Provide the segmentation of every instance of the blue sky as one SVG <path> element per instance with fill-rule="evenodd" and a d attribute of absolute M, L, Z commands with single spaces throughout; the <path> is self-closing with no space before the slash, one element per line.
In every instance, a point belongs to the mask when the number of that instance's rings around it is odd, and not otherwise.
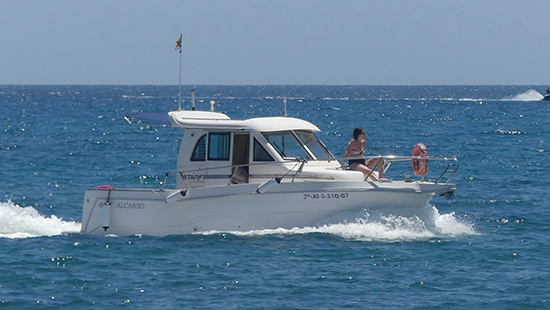
<path fill-rule="evenodd" d="M 0 0 L 0 84 L 178 84 L 179 55 L 174 49 L 179 34 L 183 32 L 183 84 L 238 85 L 291 84 L 363 85 L 538 85 L 550 83 L 550 68 L 548 64 L 550 52 L 550 0 L 470 0 L 393 0 L 389 1 L 353 0 L 340 1 L 306 0 L 159 1 L 123 0 L 114 1 Z"/>

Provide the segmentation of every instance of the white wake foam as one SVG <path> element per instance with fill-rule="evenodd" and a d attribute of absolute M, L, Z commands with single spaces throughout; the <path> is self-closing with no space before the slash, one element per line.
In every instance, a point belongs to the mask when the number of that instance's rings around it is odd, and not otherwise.
<path fill-rule="evenodd" d="M 532 89 L 531 89 L 526 92 L 521 94 L 519 94 L 507 100 L 512 101 L 539 101 L 541 100 L 545 97 L 537 91 Z"/>
<path fill-rule="evenodd" d="M 58 235 L 66 233 L 75 233 L 80 232 L 81 224 L 73 221 L 64 221 L 54 215 L 47 217 L 40 214 L 37 210 L 32 207 L 21 207 L 9 200 L 6 202 L 0 202 L 0 238 L 23 238 Z"/>
<path fill-rule="evenodd" d="M 368 210 L 351 214 L 342 214 L 327 221 L 327 223 L 319 226 L 287 229 L 280 228 L 248 231 L 244 232 L 237 231 L 227 232 L 239 236 L 247 236 L 251 237 L 273 235 L 302 235 L 316 233 L 330 234 L 347 239 L 363 241 L 377 241 L 388 242 L 419 241 L 443 238 L 453 238 L 468 235 L 475 235 L 479 234 L 474 228 L 472 224 L 459 220 L 454 213 L 442 214 L 433 206 L 427 205 L 418 216 L 407 216 L 388 214 Z M 42 215 L 32 207 L 21 207 L 9 200 L 0 204 L 0 238 L 23 238 L 60 235 L 67 233 L 80 233 L 81 224 L 74 221 L 66 221 L 54 215 L 49 217 Z M 220 231 L 201 232 L 201 234 L 214 234 L 221 233 Z"/>
<path fill-rule="evenodd" d="M 360 214 L 352 221 L 344 221 L 332 224 L 326 224 L 316 227 L 310 227 L 287 229 L 280 228 L 276 229 L 257 230 L 244 232 L 233 231 L 228 233 L 240 236 L 289 235 L 300 234 L 321 233 L 332 234 L 347 239 L 362 241 L 370 241 L 393 242 L 422 241 L 431 239 L 450 238 L 455 238 L 467 235 L 476 235 L 480 234 L 474 228 L 473 224 L 467 223 L 460 220 L 456 217 L 455 212 L 441 215 L 435 206 L 427 205 L 421 212 L 420 216 L 404 216 L 388 214 L 371 211 L 365 211 Z M 212 231 L 205 234 L 215 234 L 220 233 L 219 231 Z"/>

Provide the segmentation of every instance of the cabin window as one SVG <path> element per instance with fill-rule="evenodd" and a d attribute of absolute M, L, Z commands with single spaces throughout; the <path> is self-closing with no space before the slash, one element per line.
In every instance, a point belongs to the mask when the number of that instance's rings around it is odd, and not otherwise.
<path fill-rule="evenodd" d="M 230 154 L 230 133 L 209 133 L 208 152 L 208 160 L 229 160 Z"/>
<path fill-rule="evenodd" d="M 314 154 L 317 159 L 334 159 L 334 157 L 328 150 L 324 144 L 318 138 L 313 132 L 303 131 L 296 131 L 296 133 L 304 145 Z"/>
<path fill-rule="evenodd" d="M 258 142 L 256 138 L 254 138 L 253 161 L 274 161 L 273 157 L 272 157 L 264 147 L 263 145 Z"/>
<path fill-rule="evenodd" d="M 291 132 L 286 132 L 263 133 L 266 138 L 270 143 L 284 159 L 298 159 L 302 158 L 311 159 L 311 157 L 305 150 L 302 146 L 294 137 Z"/>
<path fill-rule="evenodd" d="M 202 136 L 201 136 L 196 144 L 191 157 L 191 161 L 205 161 L 206 159 L 206 134 Z"/>

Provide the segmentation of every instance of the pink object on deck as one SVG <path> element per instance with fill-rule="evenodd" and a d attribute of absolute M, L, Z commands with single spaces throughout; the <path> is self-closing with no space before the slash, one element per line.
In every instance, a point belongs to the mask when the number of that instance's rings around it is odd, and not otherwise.
<path fill-rule="evenodd" d="M 101 190 L 112 190 L 115 188 L 110 185 L 101 185 L 96 187 L 98 188 L 96 189 Z"/>

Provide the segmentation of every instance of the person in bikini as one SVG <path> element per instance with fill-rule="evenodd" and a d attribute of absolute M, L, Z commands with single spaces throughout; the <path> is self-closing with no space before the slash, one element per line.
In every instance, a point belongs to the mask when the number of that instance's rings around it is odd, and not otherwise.
<path fill-rule="evenodd" d="M 375 181 L 387 181 L 383 177 L 383 161 L 378 158 L 373 158 L 366 161 L 363 157 L 366 143 L 365 139 L 366 137 L 365 131 L 361 128 L 355 128 L 353 132 L 353 139 L 349 143 L 346 150 L 341 168 L 344 169 L 345 164 L 347 158 L 349 162 L 349 166 L 350 170 L 354 170 L 364 172 L 365 177 L 370 174 L 370 178 Z M 377 165 L 379 174 L 378 177 L 371 171 Z"/>

